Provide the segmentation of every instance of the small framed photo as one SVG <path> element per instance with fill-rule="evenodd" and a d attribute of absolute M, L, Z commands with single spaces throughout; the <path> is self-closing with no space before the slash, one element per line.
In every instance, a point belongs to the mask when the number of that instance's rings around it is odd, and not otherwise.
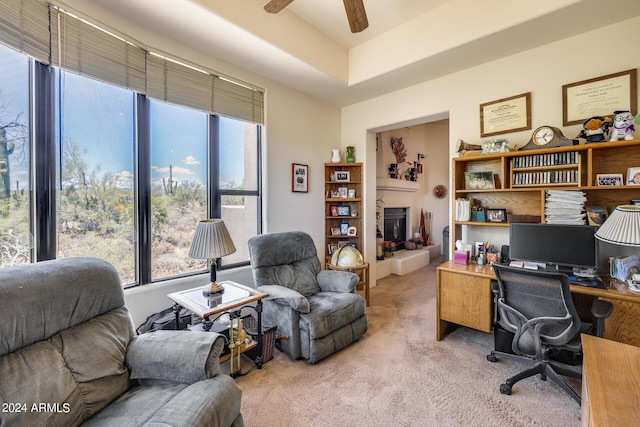
<path fill-rule="evenodd" d="M 349 225 L 347 222 L 342 222 L 341 224 L 340 222 L 340 227 L 341 235 L 346 236 L 348 235 Z"/>
<path fill-rule="evenodd" d="M 507 214 L 506 209 L 485 209 L 486 218 L 486 222 L 501 223 L 506 223 L 507 221 Z"/>
<path fill-rule="evenodd" d="M 465 190 L 490 190 L 495 189 L 494 177 L 493 172 L 489 171 L 485 172 L 465 172 Z"/>
<path fill-rule="evenodd" d="M 601 226 L 608 217 L 608 214 L 606 209 L 600 206 L 586 206 L 588 224 L 594 226 Z"/>
<path fill-rule="evenodd" d="M 348 190 L 347 187 L 340 187 L 338 188 L 339 198 L 347 198 L 348 194 Z"/>
<path fill-rule="evenodd" d="M 337 216 L 350 216 L 350 206 L 348 205 L 344 205 L 346 206 L 337 206 Z"/>
<path fill-rule="evenodd" d="M 622 174 L 597 174 L 596 179 L 597 177 L 597 186 L 623 186 L 623 179 Z"/>
<path fill-rule="evenodd" d="M 330 193 L 331 198 L 339 198 L 340 196 L 338 191 L 336 190 L 331 190 Z"/>
<path fill-rule="evenodd" d="M 292 163 L 292 192 L 308 192 L 308 165 Z"/>
<path fill-rule="evenodd" d="M 630 167 L 632 168 L 628 168 L 627 175 L 627 180 L 626 185 L 640 185 L 640 167 Z"/>
<path fill-rule="evenodd" d="M 338 213 L 338 206 L 336 205 L 330 205 L 330 216 L 339 216 Z"/>
<path fill-rule="evenodd" d="M 338 249 L 339 249 L 339 245 L 335 243 L 330 243 L 332 244 L 328 244 L 328 251 L 329 255 L 333 255 L 334 252 Z"/>
<path fill-rule="evenodd" d="M 348 189 L 348 196 L 346 197 L 351 198 L 355 198 L 356 196 L 356 191 L 357 190 L 349 188 L 351 189 Z"/>
<path fill-rule="evenodd" d="M 340 228 L 331 228 L 331 236 L 341 236 L 341 232 Z"/>
<path fill-rule="evenodd" d="M 357 228 L 354 226 L 349 226 L 347 232 L 347 236 L 356 236 L 357 232 Z"/>
<path fill-rule="evenodd" d="M 350 182 L 350 172 L 348 171 L 336 171 L 335 174 L 335 181 L 338 182 Z"/>
<path fill-rule="evenodd" d="M 629 204 L 632 205 L 640 206 L 640 199 L 630 199 L 630 200 Z"/>

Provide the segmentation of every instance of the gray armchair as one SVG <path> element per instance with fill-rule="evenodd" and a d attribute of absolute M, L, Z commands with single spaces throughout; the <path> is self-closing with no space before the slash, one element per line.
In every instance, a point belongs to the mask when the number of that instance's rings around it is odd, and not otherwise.
<path fill-rule="evenodd" d="M 230 376 L 220 373 L 219 357 L 224 345 L 223 336 L 213 333 L 177 331 L 161 331 L 135 336 L 132 320 L 124 302 L 124 297 L 117 271 L 107 262 L 93 258 L 76 258 L 43 262 L 0 269 L 0 403 L 4 409 L 0 414 L 0 426 L 18 425 L 31 426 L 141 426 L 145 425 L 202 426 L 242 426 L 241 391 Z"/>
<path fill-rule="evenodd" d="M 277 347 L 294 359 L 303 358 L 309 363 L 315 363 L 344 348 L 357 340 L 367 331 L 368 325 L 365 310 L 365 299 L 356 293 L 355 288 L 359 278 L 356 274 L 342 271 L 322 270 L 313 240 L 307 233 L 295 231 L 259 235 L 250 238 L 248 243 L 254 281 L 258 289 L 271 295 L 263 301 L 263 320 L 266 325 L 277 325 L 277 334 L 288 338 L 283 340 L 278 340 Z"/>

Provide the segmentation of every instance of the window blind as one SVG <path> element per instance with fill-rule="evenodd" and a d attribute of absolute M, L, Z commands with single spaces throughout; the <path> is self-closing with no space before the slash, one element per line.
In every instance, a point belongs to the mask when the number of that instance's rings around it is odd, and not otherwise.
<path fill-rule="evenodd" d="M 188 65 L 166 57 L 149 53 L 147 57 L 147 95 L 153 98 L 215 113 L 259 124 L 264 122 L 264 95 L 262 91 L 232 81 L 218 76 L 213 72 Z"/>
<path fill-rule="evenodd" d="M 0 39 L 4 44 L 37 60 L 44 63 L 49 63 L 49 12 L 48 5 L 40 1 L 32 0 L 2 0 L 0 3 Z"/>
<path fill-rule="evenodd" d="M 69 12 L 37 0 L 1 0 L 0 5 L 0 40 L 17 49 L 43 62 L 95 79 L 120 86 L 157 99 L 258 124 L 264 124 L 264 94 L 261 90 L 219 75 L 212 71 L 189 65 L 185 61 L 171 59 L 163 55 L 156 55 L 130 41 L 127 37 L 101 27 Z"/>
<path fill-rule="evenodd" d="M 119 36 L 102 29 L 83 20 L 51 6 L 51 61 L 52 65 L 141 93 L 145 93 L 145 50 Z"/>

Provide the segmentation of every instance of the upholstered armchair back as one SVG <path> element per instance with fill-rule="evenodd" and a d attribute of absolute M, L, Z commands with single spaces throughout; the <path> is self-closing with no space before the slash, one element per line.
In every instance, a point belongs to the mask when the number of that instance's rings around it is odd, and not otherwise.
<path fill-rule="evenodd" d="M 62 260 L 42 262 L 14 268 L 0 270 L 0 356 L 1 400 L 8 402 L 37 402 L 51 405 L 40 414 L 29 405 L 25 414 L 32 425 L 44 425 L 52 421 L 51 411 L 57 411 L 54 420 L 57 425 L 76 425 L 99 411 L 129 388 L 129 374 L 124 362 L 127 347 L 134 334 L 134 328 L 128 311 L 124 304 L 123 290 L 115 268 L 102 260 L 91 258 Z M 9 415 L 8 424 L 26 422 L 17 414 Z"/>
<path fill-rule="evenodd" d="M 294 231 L 288 232 L 263 234 L 258 238 L 249 238 L 248 245 L 251 256 L 252 270 L 256 287 L 268 285 L 279 285 L 296 291 L 305 296 L 312 295 L 320 291 L 317 281 L 317 276 L 321 269 L 320 263 L 314 243 L 310 236 L 303 232 Z"/>

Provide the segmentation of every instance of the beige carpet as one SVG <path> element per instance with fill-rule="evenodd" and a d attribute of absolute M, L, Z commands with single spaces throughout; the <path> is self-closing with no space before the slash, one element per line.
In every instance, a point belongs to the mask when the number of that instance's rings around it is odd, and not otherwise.
<path fill-rule="evenodd" d="M 520 371 L 523 365 L 503 359 L 496 363 L 487 362 L 486 355 L 492 348 L 492 335 L 460 327 L 440 342 L 435 341 L 435 263 L 407 276 L 393 276 L 380 280 L 371 293 L 371 305 L 368 309 L 369 329 L 363 338 L 340 352 L 314 365 L 292 360 L 278 350 L 274 350 L 274 358 L 263 366 L 262 370 L 253 369 L 248 375 L 238 378 L 237 383 L 243 391 L 242 410 L 246 427 L 279 426 L 303 427 L 312 426 L 556 426 L 579 426 L 580 407 L 550 380 L 545 382 L 536 377 L 517 383 L 511 396 L 500 395 L 499 385 L 508 377 Z"/>

